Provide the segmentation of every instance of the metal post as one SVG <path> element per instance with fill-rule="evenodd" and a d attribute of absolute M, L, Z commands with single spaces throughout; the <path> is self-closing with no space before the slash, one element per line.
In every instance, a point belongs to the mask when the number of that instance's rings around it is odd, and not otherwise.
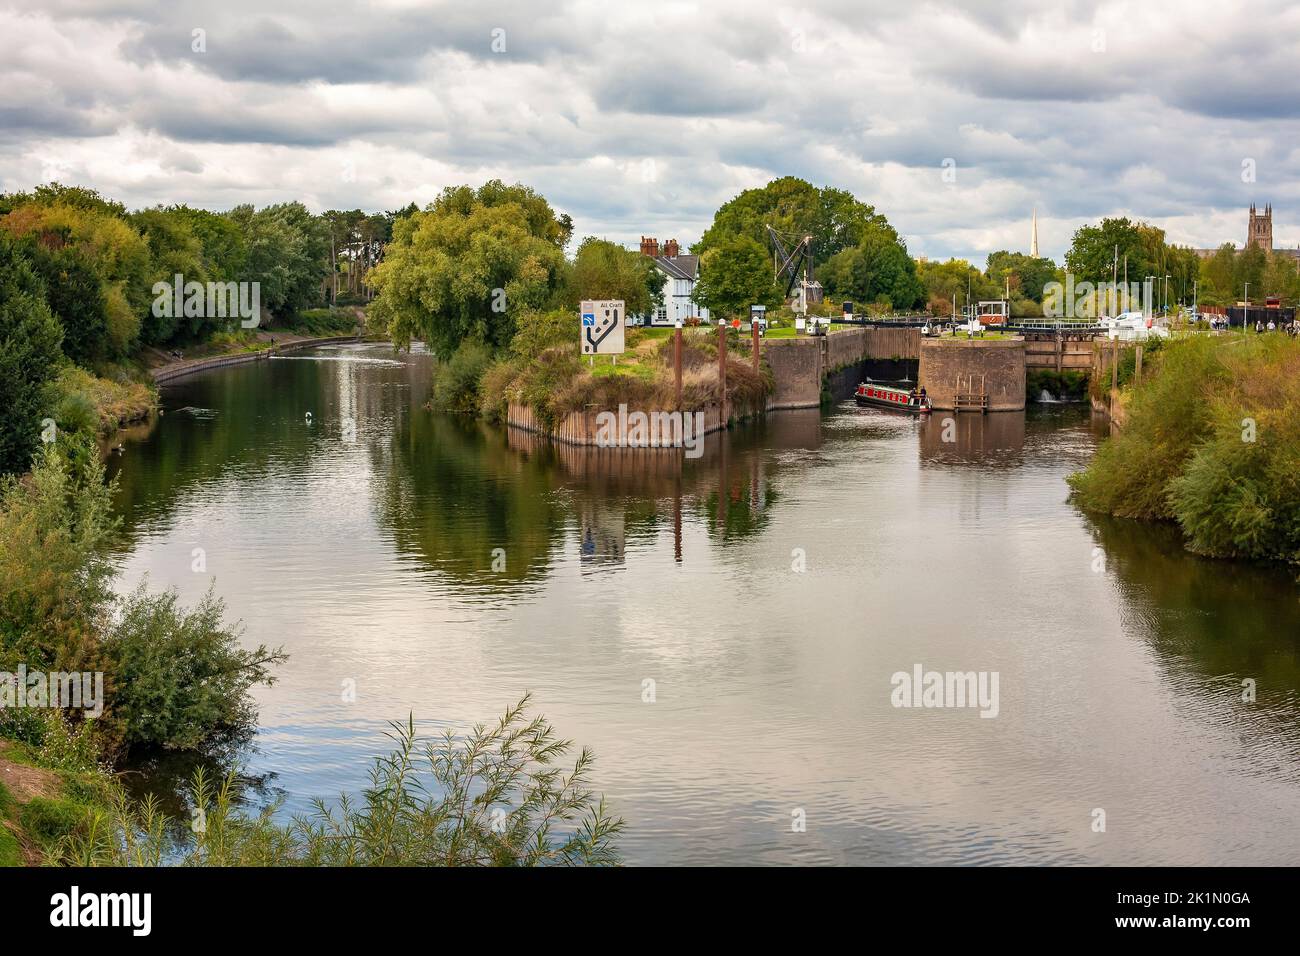
<path fill-rule="evenodd" d="M 1134 384 L 1137 384 L 1141 379 L 1143 363 L 1143 347 L 1140 343 L 1136 345 L 1135 360 L 1135 365 Z"/>

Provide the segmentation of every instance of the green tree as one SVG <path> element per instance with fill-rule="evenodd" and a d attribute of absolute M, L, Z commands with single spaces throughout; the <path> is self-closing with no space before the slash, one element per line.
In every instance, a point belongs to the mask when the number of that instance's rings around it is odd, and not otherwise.
<path fill-rule="evenodd" d="M 1115 274 L 1118 261 L 1118 280 L 1123 282 L 1126 262 L 1129 282 L 1141 282 L 1148 275 L 1155 275 L 1161 264 L 1154 258 L 1148 240 L 1150 236 L 1142 232 L 1137 224 L 1126 218 L 1106 218 L 1098 226 L 1082 226 L 1074 235 L 1071 247 L 1066 256 L 1066 267 L 1075 277 L 1076 281 L 1110 282 Z"/>
<path fill-rule="evenodd" d="M 845 249 L 834 255 L 821 272 L 827 290 L 840 297 L 864 303 L 876 303 L 899 309 L 910 309 L 925 303 L 925 287 L 917 276 L 916 265 L 895 231 L 888 223 L 873 222 L 864 229 L 862 239 L 857 246 Z"/>
<path fill-rule="evenodd" d="M 1002 250 L 989 254 L 987 261 L 986 277 L 995 285 L 1005 292 L 1009 284 L 1013 297 L 1017 292 L 1024 298 L 1041 304 L 1046 286 L 1057 279 L 1057 269 L 1051 259 L 1037 258 L 1021 253 Z"/>
<path fill-rule="evenodd" d="M 383 259 L 372 271 L 371 281 L 378 294 L 371 308 L 399 344 L 420 337 L 440 353 L 451 354 L 463 340 L 474 337 L 497 349 L 508 344 L 514 335 L 516 317 L 524 310 L 548 308 L 563 297 L 568 265 L 562 252 L 572 228 L 566 217 L 557 217 L 547 201 L 528 187 L 492 181 L 476 190 L 467 186 L 447 188 L 428 209 L 397 219 Z"/>
<path fill-rule="evenodd" d="M 718 208 L 711 225 L 691 251 L 702 253 L 718 246 L 727 239 L 742 236 L 756 241 L 766 249 L 768 241 L 766 226 L 770 225 L 784 238 L 795 242 L 804 235 L 813 235 L 814 267 L 822 265 L 840 251 L 861 244 L 869 225 L 887 223 L 870 205 L 863 203 L 847 191 L 831 187 L 818 188 L 798 177 L 780 177 L 761 187 L 744 191 Z"/>
<path fill-rule="evenodd" d="M 26 246 L 31 264 L 43 282 L 47 303 L 63 330 L 62 347 L 65 354 L 74 361 L 83 364 L 102 359 L 109 352 L 107 304 L 105 289 L 97 271 L 81 250 L 71 246 L 49 246 L 28 240 Z"/>
<path fill-rule="evenodd" d="M 1232 243 L 1224 243 L 1207 262 L 1201 272 L 1203 279 L 1199 289 L 1199 298 L 1203 303 L 1227 307 L 1235 301 L 1234 291 L 1235 285 L 1236 251 Z"/>
<path fill-rule="evenodd" d="M 722 240 L 703 254 L 701 262 L 701 276 L 694 288 L 694 298 L 717 318 L 746 316 L 751 305 L 777 306 L 781 304 L 783 291 L 774 281 L 772 264 L 763 245 L 749 236 L 739 235 Z"/>
<path fill-rule="evenodd" d="M 610 241 L 589 237 L 578 246 L 570 278 L 571 290 L 567 304 L 574 307 L 584 299 L 619 299 L 624 301 L 626 313 L 633 315 L 645 314 L 652 311 L 663 303 L 663 277 L 650 258 Z"/>
<path fill-rule="evenodd" d="M 44 285 L 19 247 L 10 237 L 0 232 L 0 473 L 25 472 L 40 441 L 46 391 L 56 374 L 61 355 L 62 329 L 46 303 Z"/>

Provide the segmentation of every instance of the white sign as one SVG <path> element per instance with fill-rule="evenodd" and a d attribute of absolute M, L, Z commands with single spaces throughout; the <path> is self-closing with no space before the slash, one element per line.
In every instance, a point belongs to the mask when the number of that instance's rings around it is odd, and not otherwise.
<path fill-rule="evenodd" d="M 588 300 L 580 303 L 580 337 L 583 355 L 605 354 L 621 354 L 625 351 L 624 300 Z"/>

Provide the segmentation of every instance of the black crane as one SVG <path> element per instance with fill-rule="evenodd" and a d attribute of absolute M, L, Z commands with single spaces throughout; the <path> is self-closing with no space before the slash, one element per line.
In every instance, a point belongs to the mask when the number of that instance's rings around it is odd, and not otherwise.
<path fill-rule="evenodd" d="M 812 250 L 813 236 L 803 235 L 794 246 L 788 250 L 775 229 L 769 225 L 764 224 L 775 255 L 777 277 L 786 277 L 785 298 L 790 299 L 795 286 L 800 280 L 800 270 L 806 272 L 806 280 L 810 285 L 813 281 L 813 255 Z"/>

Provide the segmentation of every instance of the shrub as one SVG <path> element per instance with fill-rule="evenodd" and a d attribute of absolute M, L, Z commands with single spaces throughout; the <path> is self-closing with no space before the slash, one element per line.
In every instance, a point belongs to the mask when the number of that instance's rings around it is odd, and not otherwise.
<path fill-rule="evenodd" d="M 103 469 L 92 441 L 88 437 L 64 435 L 44 449 L 29 475 L 0 482 L 0 663 L 63 670 L 93 669 L 97 628 L 112 599 L 110 583 L 113 572 L 105 552 L 118 523 L 111 511 L 111 489 L 103 482 Z"/>
<path fill-rule="evenodd" d="M 474 340 L 464 340 L 447 360 L 439 363 L 434 373 L 433 404 L 437 409 L 458 414 L 475 414 L 479 408 L 480 384 L 484 374 L 492 361 L 492 353 L 486 345 Z"/>
<path fill-rule="evenodd" d="M 203 823 L 178 862 L 184 865 L 225 866 L 311 865 L 316 866 L 486 866 L 611 865 L 620 860 L 613 842 L 624 826 L 586 786 L 595 758 L 584 748 L 567 772 L 553 764 L 572 749 L 543 717 L 526 718 L 527 695 L 490 728 L 480 725 L 462 739 L 450 731 L 418 752 L 414 721 L 392 725 L 393 751 L 375 761 L 368 786 L 357 800 L 343 795 L 333 807 L 317 800 L 314 812 L 282 825 L 273 822 L 271 810 L 250 817 L 235 808 L 233 773 L 214 790 L 200 769 L 192 781 L 193 818 Z M 55 860 L 71 866 L 158 866 L 166 859 L 169 822 L 152 797 L 135 805 L 118 789 L 107 808 L 60 842 Z"/>
<path fill-rule="evenodd" d="M 1199 336 L 1165 346 L 1153 371 L 1135 390 L 1124 429 L 1103 444 L 1088 469 L 1069 478 L 1077 500 L 1085 509 L 1123 516 L 1178 521 L 1189 549 L 1212 556 L 1277 559 L 1300 564 L 1300 343 L 1279 335 L 1226 338 Z"/>
<path fill-rule="evenodd" d="M 224 605 L 210 590 L 193 610 L 180 609 L 175 590 L 150 595 L 143 584 L 122 600 L 117 615 L 102 644 L 104 667 L 110 682 L 107 720 L 117 738 L 128 747 L 139 746 L 200 750 L 243 736 L 255 726 L 256 710 L 247 690 L 255 685 L 274 683 L 270 667 L 287 659 L 282 651 L 259 646 L 251 651 L 240 647 L 237 630 L 224 624 Z"/>
<path fill-rule="evenodd" d="M 518 317 L 515 333 L 510 345 L 510 351 L 516 356 L 527 359 L 537 356 L 551 347 L 567 345 L 574 354 L 578 354 L 578 328 L 573 311 L 560 309 L 547 311 L 525 311 Z"/>

